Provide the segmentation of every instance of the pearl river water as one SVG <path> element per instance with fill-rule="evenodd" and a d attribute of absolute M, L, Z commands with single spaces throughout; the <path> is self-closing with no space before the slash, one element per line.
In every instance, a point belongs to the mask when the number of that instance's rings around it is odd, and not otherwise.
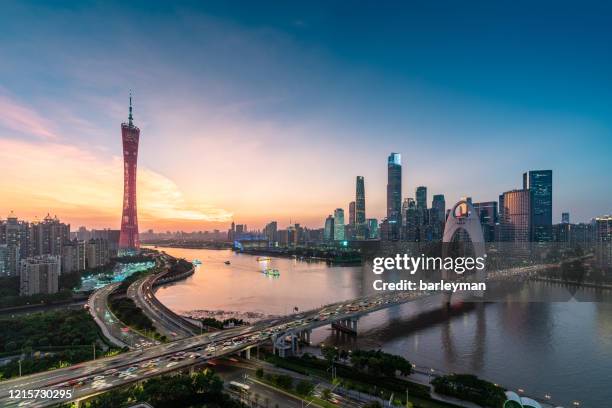
<path fill-rule="evenodd" d="M 475 303 L 456 303 L 448 310 L 441 308 L 442 300 L 437 296 L 376 312 L 360 318 L 357 338 L 339 334 L 327 327 L 314 330 L 311 339 L 314 344 L 334 344 L 349 349 L 377 349 L 403 356 L 420 367 L 432 368 L 437 372 L 471 373 L 512 390 L 523 389 L 525 394 L 542 400 L 547 394 L 557 404 L 573 408 L 573 401 L 579 401 L 581 407 L 595 408 L 612 407 L 612 293 L 585 289 L 582 297 L 593 301 L 585 302 L 523 302 L 526 291 L 555 292 L 555 286 L 531 282 L 506 297 L 504 302 Z M 197 310 L 236 312 L 256 312 L 263 316 L 291 313 L 296 308 L 306 310 L 329 303 L 370 294 L 372 271 L 363 266 L 344 267 L 330 266 L 323 262 L 308 262 L 285 258 L 272 258 L 267 261 L 252 255 L 238 254 L 228 250 L 160 248 L 172 256 L 201 261 L 192 277 L 157 290 L 157 298 L 175 312 L 188 313 Z M 279 271 L 279 276 L 262 273 L 265 269 Z"/>

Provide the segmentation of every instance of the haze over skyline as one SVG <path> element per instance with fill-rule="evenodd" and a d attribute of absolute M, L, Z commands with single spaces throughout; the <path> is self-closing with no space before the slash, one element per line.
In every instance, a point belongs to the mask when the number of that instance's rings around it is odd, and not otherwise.
<path fill-rule="evenodd" d="M 138 205 L 140 229 L 225 229 L 232 219 L 256 228 L 274 219 L 284 226 L 290 219 L 311 227 L 322 227 L 326 216 L 355 199 L 355 175 L 365 176 L 366 217 L 385 217 L 386 161 L 389 152 L 402 153 L 403 197 L 413 197 L 416 186 L 427 185 L 429 206 L 433 194 L 445 194 L 448 206 L 467 194 L 475 201 L 497 200 L 499 193 L 519 187 L 524 170 L 553 169 L 553 221 L 558 222 L 562 211 L 570 211 L 573 222 L 612 212 L 609 156 L 612 146 L 612 28 L 612 5 L 596 2 L 577 4 L 512 2 L 457 4 L 450 2 L 396 4 L 327 2 L 302 4 L 231 2 L 118 3 L 89 1 L 81 2 L 2 2 L 0 27 L 0 218 L 14 210 L 20 218 L 44 217 L 48 212 L 75 226 L 119 228 L 123 190 L 120 123 L 127 120 L 128 90 L 134 91 L 134 121 L 141 130 L 138 177 Z"/>

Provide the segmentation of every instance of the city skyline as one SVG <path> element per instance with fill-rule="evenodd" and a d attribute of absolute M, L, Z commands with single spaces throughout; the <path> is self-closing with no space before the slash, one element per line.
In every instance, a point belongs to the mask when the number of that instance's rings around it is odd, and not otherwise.
<path fill-rule="evenodd" d="M 290 219 L 307 226 L 321 228 L 328 213 L 355 200 L 355 176 L 365 177 L 366 217 L 380 220 L 386 216 L 385 158 L 391 151 L 402 154 L 402 199 L 415 196 L 416 186 L 427 186 L 429 196 L 444 194 L 448 204 L 470 195 L 476 203 L 495 200 L 500 193 L 521 187 L 520 174 L 535 169 L 552 169 L 555 174 L 553 222 L 560 222 L 562 212 L 569 212 L 575 223 L 611 212 L 608 176 L 612 170 L 606 154 L 610 146 L 610 90 L 606 73 L 612 65 L 601 53 L 602 39 L 610 35 L 597 16 L 590 15 L 567 49 L 554 48 L 562 23 L 576 22 L 569 9 L 559 6 L 559 14 L 549 22 L 550 35 L 532 25 L 516 39 L 505 34 L 520 18 L 514 12 L 502 17 L 493 10 L 477 6 L 459 13 L 493 18 L 498 27 L 478 27 L 472 34 L 454 38 L 452 29 L 463 25 L 452 18 L 446 31 L 420 23 L 406 29 L 400 17 L 437 23 L 435 5 L 401 6 L 398 12 L 363 4 L 333 29 L 328 23 L 345 9 L 335 3 L 316 12 L 306 6 L 265 7 L 247 16 L 250 6 L 158 4 L 146 12 L 138 9 L 139 24 L 123 24 L 136 18 L 136 7 L 119 11 L 118 5 L 36 5 L 37 14 L 16 3 L 6 3 L 0 22 L 5 34 L 0 41 L 1 74 L 7 81 L 0 85 L 0 171 L 7 176 L 0 180 L 0 215 L 3 219 L 12 209 L 20 218 L 33 219 L 51 212 L 74 226 L 120 227 L 122 163 L 118 126 L 124 121 L 128 89 L 135 89 L 135 108 L 143 134 L 139 160 L 138 203 L 140 230 L 197 230 L 226 229 L 232 219 L 260 228 L 272 219 L 286 225 Z M 462 61 L 451 75 L 439 71 L 458 60 L 453 48 L 470 57 L 484 50 L 499 58 L 478 58 L 472 63 Z M 385 21 L 389 29 L 360 32 L 358 26 L 369 16 L 376 27 Z M 428 56 L 419 40 L 440 47 L 440 55 Z M 523 49 L 515 43 L 524 36 L 537 39 Z M 499 51 L 494 50 L 481 33 L 499 41 Z M 80 46 L 65 48 L 67 36 Z M 533 57 L 542 48 L 551 51 L 545 56 Z M 68 26 L 61 34 L 53 30 L 55 26 Z M 246 70 L 239 61 L 250 60 Z M 155 11 L 164 11 L 163 22 Z"/>

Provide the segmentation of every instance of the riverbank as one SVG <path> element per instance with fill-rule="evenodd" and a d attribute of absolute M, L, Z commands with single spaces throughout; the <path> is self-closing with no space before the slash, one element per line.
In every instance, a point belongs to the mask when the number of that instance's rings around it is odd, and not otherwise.
<path fill-rule="evenodd" d="M 266 256 L 288 258 L 297 259 L 303 261 L 324 261 L 331 265 L 342 266 L 358 266 L 362 264 L 362 259 L 361 254 L 358 250 L 348 249 L 324 248 L 326 249 L 306 247 L 285 247 L 281 248 L 261 248 L 233 249 L 237 252 L 257 256 Z"/>

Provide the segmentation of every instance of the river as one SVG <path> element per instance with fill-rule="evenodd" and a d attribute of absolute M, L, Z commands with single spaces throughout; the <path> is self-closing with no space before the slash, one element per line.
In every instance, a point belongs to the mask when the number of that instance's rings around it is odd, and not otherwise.
<path fill-rule="evenodd" d="M 337 334 L 326 328 L 317 329 L 312 336 L 313 343 L 337 344 L 350 349 L 361 348 L 365 349 L 380 348 L 385 351 L 403 356 L 421 367 L 429 367 L 442 372 L 472 373 L 510 389 L 523 389 L 527 395 L 543 398 L 547 393 L 557 403 L 569 408 L 574 401 L 580 401 L 581 407 L 598 408 L 612 406 L 612 292 L 601 293 L 589 288 L 580 295 L 592 302 L 521 302 L 527 291 L 554 292 L 559 288 L 543 283 L 531 283 L 507 296 L 506 302 L 486 303 L 455 303 L 449 312 L 440 308 L 441 299 L 434 297 L 373 313 L 360 319 L 357 339 Z M 331 267 L 322 262 L 307 262 L 274 257 L 269 261 L 258 261 L 255 256 L 234 253 L 228 250 L 158 248 L 174 256 L 202 260 L 195 274 L 186 280 L 158 289 L 157 296 L 164 304 L 179 313 L 198 309 L 240 311 L 252 311 L 267 315 L 275 315 L 313 308 L 324 304 L 360 296 L 370 292 L 372 272 L 362 267 Z M 280 277 L 268 276 L 260 272 L 267 268 L 279 269 Z"/>

